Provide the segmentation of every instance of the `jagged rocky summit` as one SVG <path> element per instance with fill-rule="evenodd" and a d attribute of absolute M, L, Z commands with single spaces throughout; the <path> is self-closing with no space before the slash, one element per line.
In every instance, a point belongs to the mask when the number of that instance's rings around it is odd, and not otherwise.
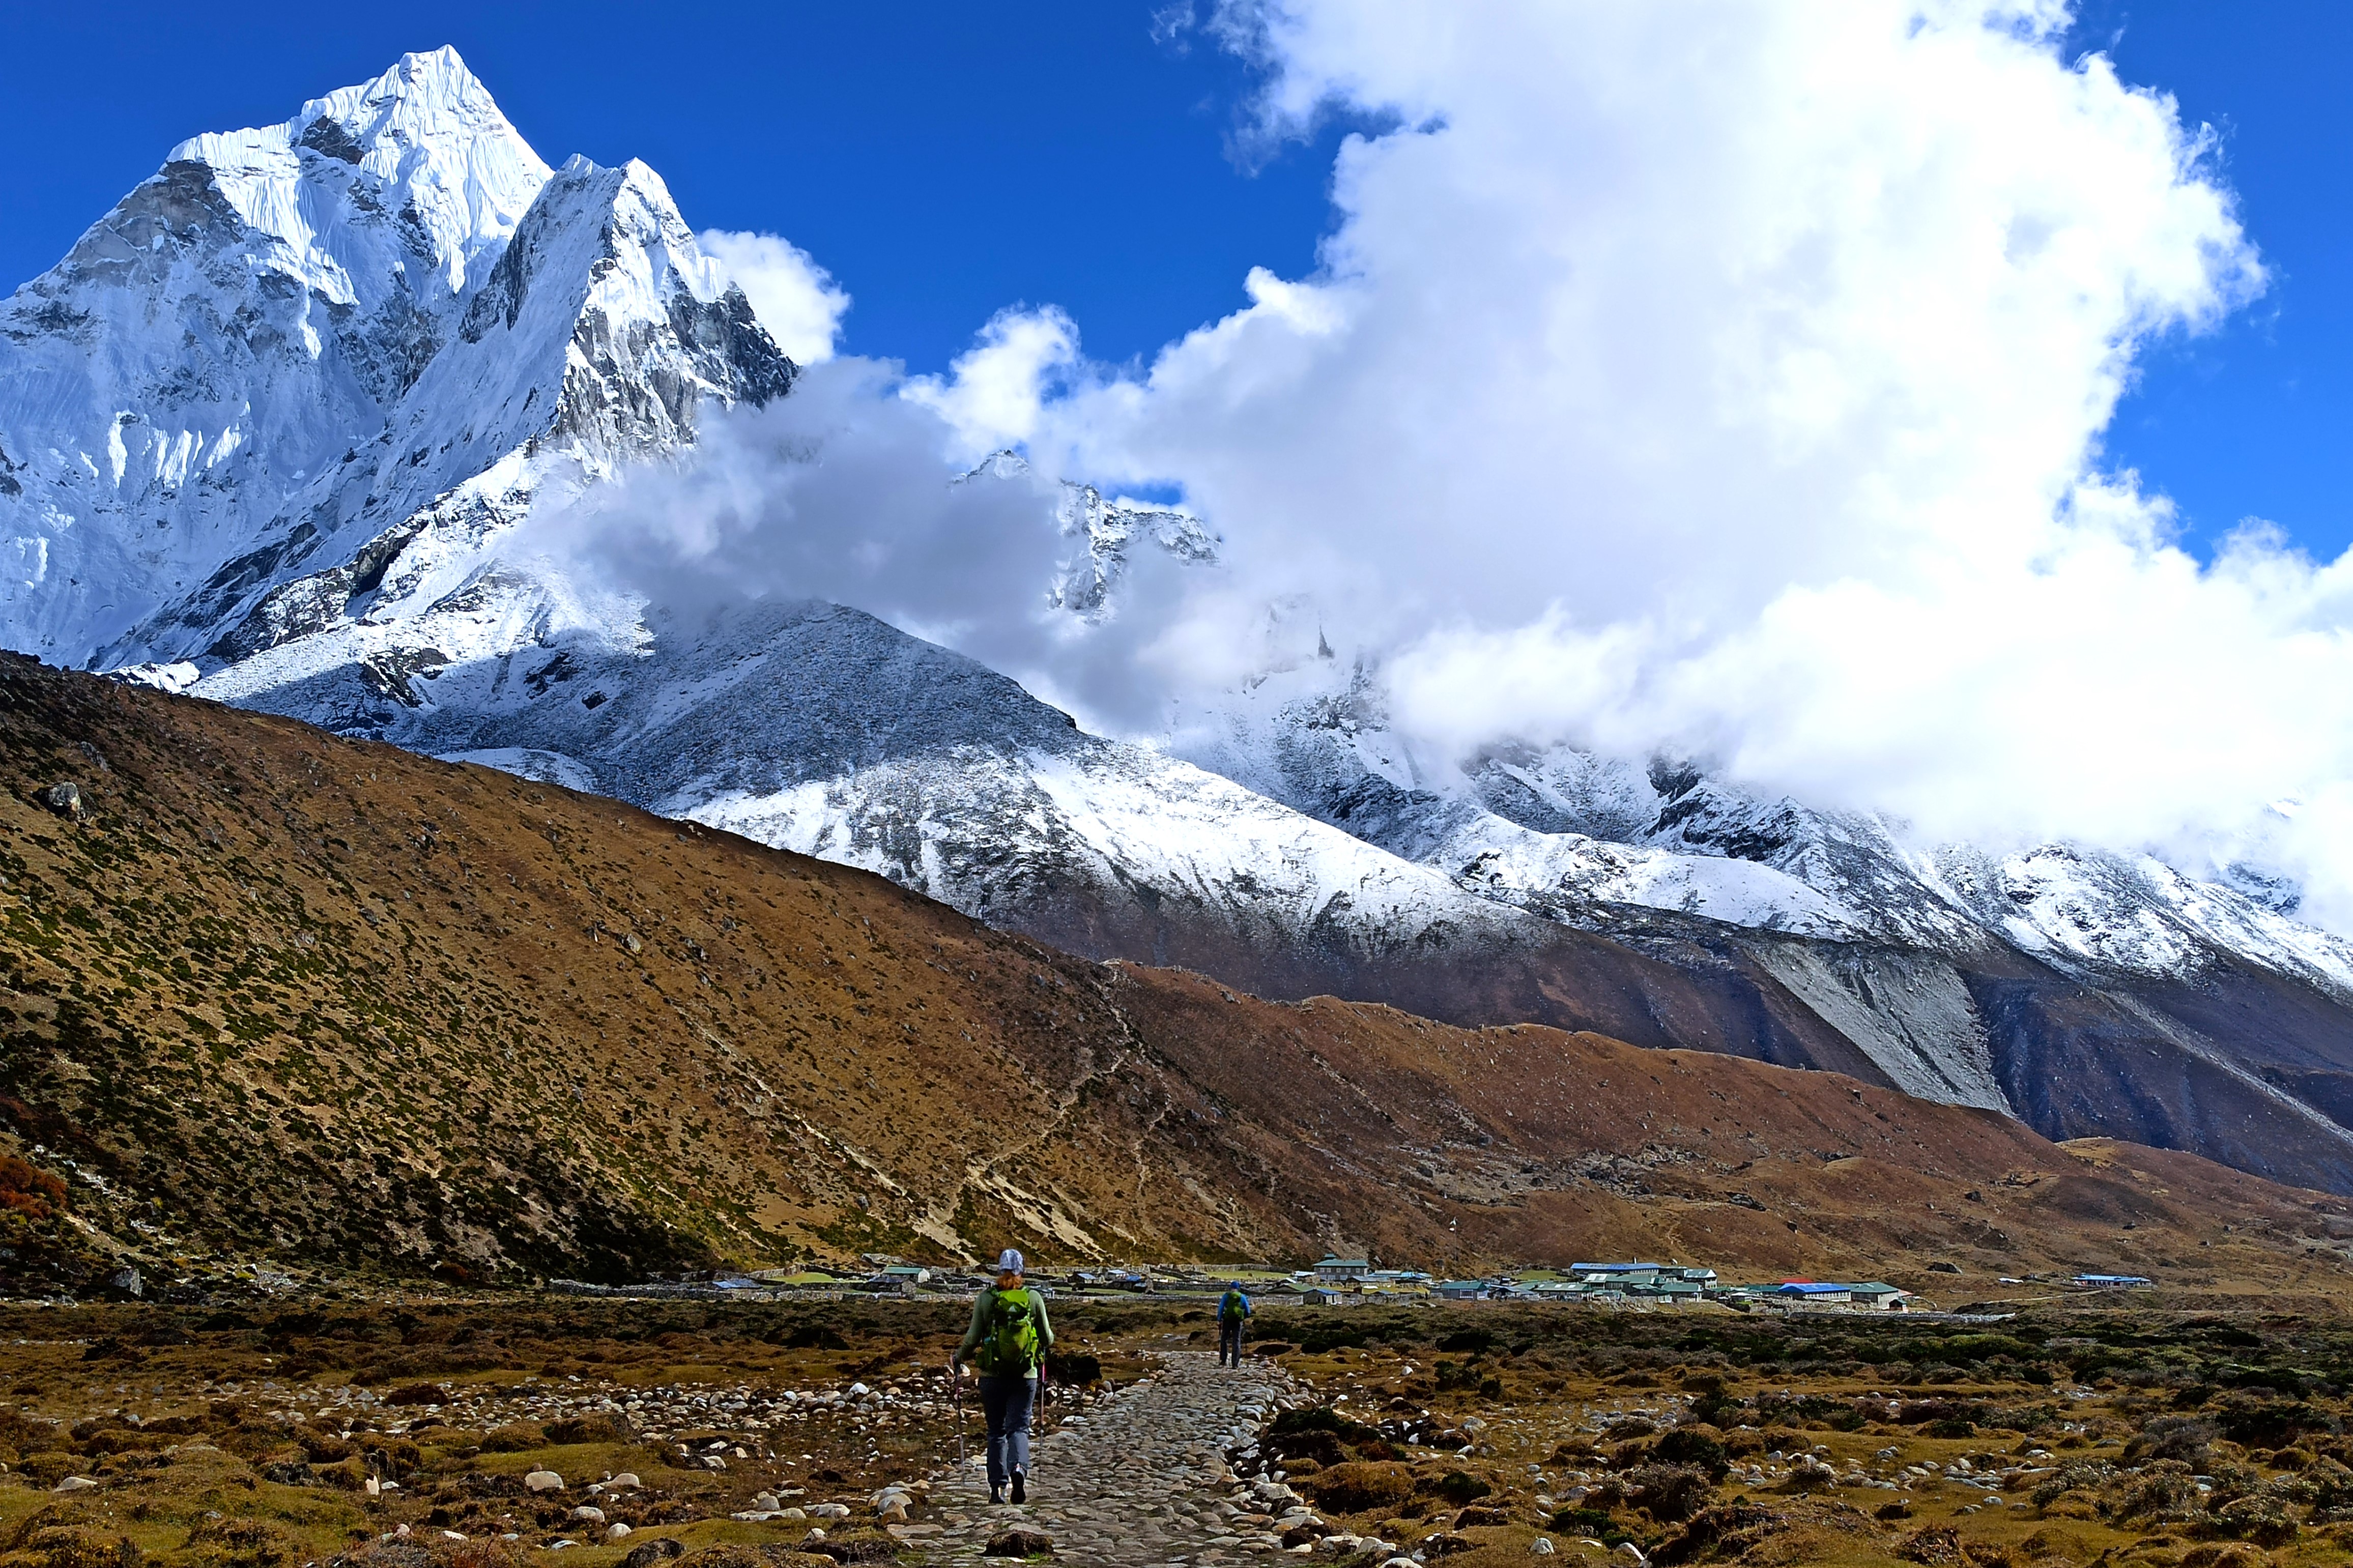
<path fill-rule="evenodd" d="M 1884 824 L 1761 798 L 1686 766 L 1619 763 L 1561 749 L 1437 763 L 1412 755 L 1386 724 L 1377 675 L 1317 654 L 1279 669 L 1161 748 L 1092 737 L 997 673 L 838 605 L 765 603 L 683 617 L 595 592 L 510 544 L 531 508 L 690 447 L 709 411 L 787 396 L 798 375 L 645 165 L 544 164 L 449 49 L 310 103 L 282 126 L 195 138 L 0 311 L 0 640 L 26 652 L 607 794 L 883 874 L 968 911 L 1086 953 L 1183 964 L 1279 997 L 1335 992 L 1464 1023 L 1534 1020 L 1850 1073 L 1929 1098 L 2016 1115 L 2053 1137 L 2100 1133 L 2195 1151 L 2284 1181 L 2353 1190 L 2353 948 L 2297 921 L 2278 889 L 2195 878 L 2156 860 L 2055 845 L 2016 855 L 1915 847 Z M 959 482 L 1028 485 L 1059 510 L 1071 555 L 1040 599 L 1082 618 L 1113 616 L 1134 552 L 1205 561 L 1217 541 L 1184 514 L 1043 484 L 1008 455 Z"/>
<path fill-rule="evenodd" d="M 11 645 L 67 664 L 227 663 L 432 589 L 436 570 L 515 521 L 545 487 L 585 484 L 691 439 L 698 406 L 781 396 L 797 374 L 718 266 L 702 253 L 658 175 L 638 162 L 607 170 L 579 157 L 551 172 L 451 49 L 406 57 L 377 80 L 311 101 L 283 125 L 194 138 L 85 235 L 63 261 L 0 306 L 0 526 L 7 533 L 0 604 Z"/>

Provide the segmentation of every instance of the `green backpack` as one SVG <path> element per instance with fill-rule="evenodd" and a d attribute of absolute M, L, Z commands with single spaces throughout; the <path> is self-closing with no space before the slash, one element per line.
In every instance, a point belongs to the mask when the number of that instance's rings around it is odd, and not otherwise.
<path fill-rule="evenodd" d="M 991 1375 L 1027 1377 L 1042 1361 L 1041 1341 L 1032 1295 L 1026 1288 L 1014 1290 L 991 1290 L 987 1324 L 975 1356 L 982 1371 Z"/>

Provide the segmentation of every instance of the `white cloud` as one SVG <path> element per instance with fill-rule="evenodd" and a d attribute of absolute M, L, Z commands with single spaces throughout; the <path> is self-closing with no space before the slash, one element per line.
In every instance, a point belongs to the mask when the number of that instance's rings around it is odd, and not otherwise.
<path fill-rule="evenodd" d="M 1404 723 L 1452 749 L 1507 737 L 1689 751 L 1816 803 L 1893 810 L 1936 834 L 2054 836 L 2220 851 L 2257 837 L 2310 879 L 2312 915 L 2353 930 L 2353 562 L 2318 568 L 2254 531 L 2207 566 L 2173 546 L 2169 507 L 2102 465 L 2101 439 L 2141 349 L 2158 334 L 2205 330 L 2263 287 L 2263 269 L 2194 129 L 2164 94 L 2123 84 L 2105 59 L 2060 57 L 2061 5 L 1757 0 L 1672 6 L 1293 0 L 1224 7 L 1217 26 L 1270 69 L 1262 124 L 1276 135 L 1337 104 L 1400 127 L 1345 142 L 1335 174 L 1341 221 L 1311 278 L 1250 279 L 1251 305 L 1166 347 L 1140 377 L 1073 374 L 1036 407 L 999 388 L 1039 460 L 1111 483 L 1175 485 L 1227 536 L 1238 575 L 1268 595 L 1314 591 L 1331 639 L 1382 661 Z"/>
<path fill-rule="evenodd" d="M 1266 605 L 1383 668 L 1415 742 L 1458 751 L 1504 737 L 1694 753 L 1815 804 L 1890 810 L 1940 836 L 2056 837 L 2226 856 L 2249 844 L 2306 881 L 2312 918 L 2353 932 L 2353 559 L 2316 566 L 2255 528 L 2206 565 L 2174 546 L 2168 506 L 2105 464 L 2100 442 L 2140 351 L 2156 336 L 2206 329 L 2262 289 L 2264 272 L 2195 129 L 2163 94 L 2122 83 L 2105 59 L 2061 58 L 2057 0 L 1706 0 L 1673 7 L 1547 0 L 1272 0 L 1223 6 L 1212 30 L 1269 71 L 1260 132 L 1280 137 L 1335 105 L 1393 131 L 1348 138 L 1334 170 L 1339 222 L 1311 277 L 1250 273 L 1248 307 L 1173 342 L 1138 375 L 1088 366 L 1072 321 L 1054 310 L 1004 312 L 948 375 L 905 384 L 878 452 L 1026 446 L 1041 470 L 1126 487 L 1175 486 L 1228 540 L 1224 571 L 1138 587 L 1113 626 L 1078 637 L 1040 628 L 1034 601 L 955 550 L 910 550 L 922 592 L 832 572 L 846 597 L 944 635 L 1101 719 L 1148 725 L 1155 695 L 1198 695 L 1268 648 Z M 1058 547 L 1032 537 L 1024 573 Z"/>
<path fill-rule="evenodd" d="M 992 665 L 1099 730 L 1147 727 L 1165 713 L 1165 694 L 1185 680 L 1240 679 L 1252 668 L 1249 649 L 1205 652 L 1186 641 L 1205 627 L 1264 619 L 1262 601 L 1219 598 L 1221 577 L 1187 571 L 1159 551 L 1138 551 L 1121 578 L 1125 615 L 1097 626 L 1052 606 L 1049 588 L 1086 556 L 1088 540 L 1063 531 L 1061 484 L 1029 467 L 1005 464 L 955 483 L 970 457 L 951 417 L 914 395 L 894 364 L 846 355 L 810 368 L 788 397 L 707 418 L 690 462 L 645 466 L 577 496 L 559 495 L 508 548 L 519 557 L 546 557 L 576 571 L 588 588 L 692 616 L 756 599 L 822 599 L 850 605 Z M 951 408 L 986 398 L 991 370 L 978 360 L 979 390 L 959 380 L 928 387 Z"/>
<path fill-rule="evenodd" d="M 832 358 L 840 321 L 852 300 L 808 254 L 776 235 L 711 229 L 697 237 L 703 251 L 720 262 L 744 290 L 760 321 L 786 355 L 805 367 Z"/>
<path fill-rule="evenodd" d="M 1345 3 L 1260 13 L 1281 70 L 1269 103 L 1294 115 L 1334 95 L 1423 126 L 1344 146 L 1335 192 L 1345 216 L 1314 279 L 1256 283 L 1253 305 L 1166 350 L 1144 384 L 1068 399 L 1052 428 L 1082 470 L 1176 483 L 1236 531 L 1374 547 L 1435 611 L 1529 619 L 1556 603 L 1583 617 L 1754 610 L 1782 585 L 1851 576 L 1917 584 L 1959 563 L 2026 554 L 2049 543 L 2055 514 L 2083 475 L 2139 341 L 2157 329 L 2211 321 L 2258 280 L 2223 194 L 2200 175 L 2168 102 L 2122 88 L 2101 61 L 2069 69 L 2042 39 L 1977 21 L 1979 8 L 1762 4 L 1684 8 Z"/>
<path fill-rule="evenodd" d="M 955 431 L 967 456 L 975 458 L 1027 442 L 1036 431 L 1047 396 L 1078 360 L 1078 328 L 1064 312 L 1051 307 L 1041 310 L 1008 309 L 1001 311 L 985 326 L 975 347 L 953 362 L 949 377 L 918 376 L 908 381 L 902 393 L 908 400 L 934 411 Z"/>

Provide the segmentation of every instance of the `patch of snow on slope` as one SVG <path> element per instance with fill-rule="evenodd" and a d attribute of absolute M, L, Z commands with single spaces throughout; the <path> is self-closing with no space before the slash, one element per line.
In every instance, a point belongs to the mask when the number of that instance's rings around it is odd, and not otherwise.
<path fill-rule="evenodd" d="M 1737 926 L 1842 941 L 1867 940 L 1875 935 L 1869 921 L 1838 900 L 1769 865 L 1611 843 L 1569 833 L 1539 834 L 1492 815 L 1482 815 L 1460 825 L 1426 858 L 1450 870 L 1461 886 L 1491 898 L 1574 922 L 1581 909 L 1595 905 L 1624 905 L 1694 915 Z"/>
<path fill-rule="evenodd" d="M 551 784 L 585 794 L 597 794 L 595 774 L 578 762 L 556 752 L 525 748 L 493 748 L 443 754 L 439 761 L 475 763 L 538 783 Z"/>

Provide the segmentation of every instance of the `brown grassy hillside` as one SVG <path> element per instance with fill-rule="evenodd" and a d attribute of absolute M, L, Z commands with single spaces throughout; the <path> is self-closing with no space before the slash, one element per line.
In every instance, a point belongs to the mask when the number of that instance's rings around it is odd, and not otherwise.
<path fill-rule="evenodd" d="M 1845 1079 L 1530 1027 L 1464 1032 L 1366 1005 L 1259 1003 L 1190 974 L 1092 964 L 989 930 L 876 879 L 548 786 L 9 658 L 0 663 L 0 1268 L 36 1281 L 119 1251 L 164 1268 L 174 1257 L 261 1256 L 479 1278 L 532 1272 L 616 1279 L 691 1263 L 762 1263 L 875 1248 L 947 1258 L 1018 1241 L 1049 1257 L 1296 1258 L 1335 1244 L 1437 1267 L 1638 1251 L 1757 1268 L 1914 1272 L 1933 1255 L 1984 1270 L 2128 1264 L 2221 1281 L 2324 1280 L 2339 1260 L 2307 1249 L 2343 1205 L 2180 1157 L 2118 1147 L 2071 1153 L 1997 1116 L 1919 1102 Z M 61 780 L 79 785 L 86 809 L 69 821 L 42 799 Z"/>

